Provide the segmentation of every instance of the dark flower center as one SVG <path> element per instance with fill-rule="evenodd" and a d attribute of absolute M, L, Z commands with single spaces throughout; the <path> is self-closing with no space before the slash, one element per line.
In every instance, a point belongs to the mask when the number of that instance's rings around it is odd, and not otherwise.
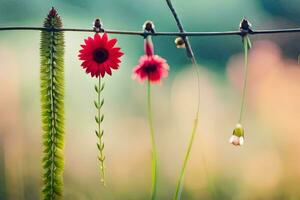
<path fill-rule="evenodd" d="M 105 62 L 108 58 L 109 57 L 109 53 L 106 49 L 102 48 L 97 48 L 99 49 L 95 49 L 93 52 L 93 58 L 96 62 L 100 64 Z"/>
<path fill-rule="evenodd" d="M 144 72 L 149 73 L 155 72 L 157 70 L 157 66 L 155 65 L 147 65 L 143 68 Z"/>

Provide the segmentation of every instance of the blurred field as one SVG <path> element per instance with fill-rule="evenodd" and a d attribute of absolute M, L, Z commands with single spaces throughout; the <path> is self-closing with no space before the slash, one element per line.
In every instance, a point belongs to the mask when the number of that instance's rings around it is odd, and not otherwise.
<path fill-rule="evenodd" d="M 245 129 L 245 144 L 241 149 L 230 145 L 228 141 L 238 117 L 242 85 L 243 68 L 242 41 L 236 36 L 213 38 L 206 37 L 190 39 L 200 64 L 201 78 L 201 93 L 200 124 L 187 171 L 183 196 L 183 200 L 214 199 L 252 200 L 269 199 L 300 199 L 300 192 L 298 188 L 300 183 L 300 102 L 300 70 L 297 60 L 300 48 L 298 42 L 300 38 L 299 34 L 252 37 L 253 45 L 249 57 L 249 78 L 244 125 Z M 96 143 L 93 101 L 95 97 L 93 86 L 97 81 L 84 73 L 77 58 L 77 53 L 84 38 L 91 35 L 87 33 L 65 33 L 66 44 L 65 52 L 66 122 L 65 151 L 65 200 L 101 199 L 106 200 L 134 200 L 149 199 L 151 180 L 150 136 L 148 132 L 146 113 L 146 87 L 131 79 L 131 72 L 143 50 L 142 38 L 131 36 L 117 36 L 120 45 L 125 53 L 120 70 L 105 78 L 106 86 L 104 93 L 105 99 L 105 151 L 107 159 L 108 187 L 104 189 L 99 181 Z M 41 184 L 41 129 L 39 89 L 39 32 L 0 32 L 0 200 L 32 200 L 40 198 Z M 158 199 L 171 199 L 189 136 L 196 105 L 196 75 L 185 56 L 185 51 L 176 49 L 172 37 L 154 38 L 156 53 L 167 59 L 171 67 L 170 76 L 163 83 L 153 88 L 153 102 L 155 131 L 159 154 L 159 182 Z M 111 0 L 107 1 L 57 1 L 49 2 L 0 0 L 0 26 L 27 25 L 40 26 L 50 7 L 55 6 L 62 17 L 65 27 L 90 28 L 95 17 L 101 17 L 108 28 L 130 30 L 139 30 L 145 20 L 152 19 L 159 31 L 176 31 L 176 27 L 164 1 Z M 237 29 L 240 19 L 246 16 L 257 29 L 299 27 L 299 15 L 300 2 L 295 0 L 281 1 L 248 1 L 244 0 L 212 1 L 186 1 L 174 0 L 174 4 L 186 25 L 187 30 L 196 31 L 221 31 Z"/>

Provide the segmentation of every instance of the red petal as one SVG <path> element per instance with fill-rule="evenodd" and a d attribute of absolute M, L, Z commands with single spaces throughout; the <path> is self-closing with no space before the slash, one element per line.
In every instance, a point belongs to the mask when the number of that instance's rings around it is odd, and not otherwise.
<path fill-rule="evenodd" d="M 107 44 L 107 48 L 113 48 L 117 41 L 117 40 L 118 39 L 114 38 L 110 40 L 109 40 Z"/>
<path fill-rule="evenodd" d="M 101 40 L 101 38 L 99 34 L 97 32 L 94 36 L 94 41 L 96 42 L 100 42 Z"/>
<path fill-rule="evenodd" d="M 98 64 L 98 67 L 101 77 L 104 77 L 105 73 L 105 70 L 103 66 L 104 65 Z"/>
<path fill-rule="evenodd" d="M 114 69 L 118 69 L 119 68 L 119 64 L 111 61 L 110 63 L 110 67 Z"/>
<path fill-rule="evenodd" d="M 107 33 L 103 33 L 102 38 L 103 43 L 106 45 L 107 41 L 108 43 L 108 38 Z"/>
<path fill-rule="evenodd" d="M 116 47 L 115 47 L 110 50 L 113 52 L 119 52 L 121 49 L 122 48 Z"/>
<path fill-rule="evenodd" d="M 112 74 L 111 70 L 109 66 L 106 66 L 105 68 L 106 72 L 110 75 Z"/>
<path fill-rule="evenodd" d="M 117 51 L 115 51 L 111 50 L 110 53 L 112 57 L 120 57 L 124 55 L 124 53 Z"/>
<path fill-rule="evenodd" d="M 88 38 L 84 40 L 86 44 L 87 45 L 91 45 L 93 42 L 93 38 L 89 37 Z"/>

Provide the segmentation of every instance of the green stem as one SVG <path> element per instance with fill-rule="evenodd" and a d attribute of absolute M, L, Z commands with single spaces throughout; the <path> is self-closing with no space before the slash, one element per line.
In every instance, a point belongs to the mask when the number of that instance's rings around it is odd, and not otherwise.
<path fill-rule="evenodd" d="M 239 117 L 238 123 L 241 124 L 244 112 L 244 108 L 246 92 L 247 87 L 248 71 L 248 49 L 250 46 L 250 41 L 248 37 L 249 36 L 243 36 L 243 40 L 244 54 L 244 79 L 242 95 L 241 105 Z"/>
<path fill-rule="evenodd" d="M 194 138 L 195 137 L 198 124 L 198 117 L 194 120 L 193 127 L 190 140 L 188 146 L 185 157 L 182 168 L 181 169 L 179 178 L 177 182 L 177 185 L 175 194 L 173 199 L 176 200 L 180 200 L 181 198 L 181 194 L 183 186 L 183 182 L 186 169 L 187 165 L 190 155 L 191 149 L 193 144 Z"/>
<path fill-rule="evenodd" d="M 152 185 L 151 200 L 155 200 L 156 198 L 157 179 L 157 154 L 155 141 L 154 136 L 154 131 L 152 118 L 151 103 L 151 87 L 150 80 L 148 80 L 147 91 L 147 98 L 148 120 L 149 126 L 151 138 L 152 150 Z"/>
<path fill-rule="evenodd" d="M 98 120 L 96 120 L 98 125 L 98 129 L 97 136 L 99 140 L 98 143 L 99 154 L 98 158 L 100 162 L 100 166 L 101 174 L 100 173 L 101 181 L 105 187 L 106 184 L 105 179 L 105 167 L 104 162 L 105 158 L 104 153 L 104 148 L 103 135 L 104 131 L 102 130 L 101 129 L 101 124 L 103 120 L 103 116 L 101 116 L 101 108 L 103 104 L 101 104 L 101 93 L 103 89 L 102 85 L 101 84 L 101 76 L 99 76 L 98 81 L 98 90 L 97 107 L 97 116 Z"/>

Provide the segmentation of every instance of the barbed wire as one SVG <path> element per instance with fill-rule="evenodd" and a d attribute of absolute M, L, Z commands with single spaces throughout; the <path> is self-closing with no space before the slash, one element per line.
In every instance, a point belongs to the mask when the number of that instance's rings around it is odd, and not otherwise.
<path fill-rule="evenodd" d="M 205 36 L 217 36 L 236 35 L 240 36 L 244 33 L 241 31 L 232 31 L 210 32 L 183 32 L 185 33 L 179 32 L 155 32 L 153 33 L 149 32 L 137 31 L 115 30 L 105 29 L 104 31 L 107 33 L 113 34 L 128 35 L 136 35 L 144 37 L 148 35 L 155 36 L 179 36 L 183 37 L 188 36 L 194 37 Z M 98 32 L 93 29 L 89 29 L 69 28 L 64 28 L 58 29 L 52 28 L 19 26 L 18 27 L 14 26 L 15 27 L 0 27 L 0 31 L 10 31 L 29 30 L 38 31 L 59 32 Z M 253 30 L 247 34 L 251 35 L 268 34 L 290 33 L 296 33 L 300 32 L 300 28 L 291 28 L 287 29 L 281 29 L 259 30 Z"/>

